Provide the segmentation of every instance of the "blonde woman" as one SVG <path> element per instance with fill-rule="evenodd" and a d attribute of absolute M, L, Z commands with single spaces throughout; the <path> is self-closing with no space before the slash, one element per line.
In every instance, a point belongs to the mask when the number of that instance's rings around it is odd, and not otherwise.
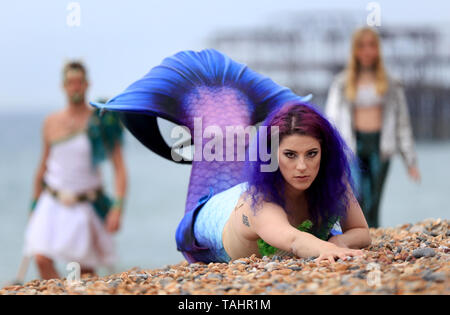
<path fill-rule="evenodd" d="M 361 164 L 361 173 L 354 171 L 354 175 L 358 185 L 358 198 L 367 220 L 369 227 L 379 227 L 378 211 L 383 187 L 390 163 L 390 159 L 396 152 L 400 152 L 411 178 L 419 183 L 420 175 L 417 165 L 417 160 L 407 104 L 403 88 L 400 82 L 392 78 L 386 71 L 383 64 L 379 36 L 374 29 L 366 27 L 358 30 L 353 34 L 351 55 L 346 69 L 337 75 L 330 88 L 325 110 L 328 117 L 336 126 L 348 144 L 357 155 Z"/>

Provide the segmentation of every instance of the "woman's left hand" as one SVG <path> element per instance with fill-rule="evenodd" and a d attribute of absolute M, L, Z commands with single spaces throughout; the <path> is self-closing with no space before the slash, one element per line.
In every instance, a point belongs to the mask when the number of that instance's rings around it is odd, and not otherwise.
<path fill-rule="evenodd" d="M 112 208 L 109 212 L 106 218 L 105 223 L 105 227 L 108 232 L 113 233 L 117 232 L 119 230 L 121 218 L 121 210 L 117 208 Z"/>
<path fill-rule="evenodd" d="M 339 237 L 342 235 L 334 235 L 328 239 L 328 242 L 332 243 L 339 247 L 344 248 L 350 248 L 342 241 L 342 237 Z"/>
<path fill-rule="evenodd" d="M 420 173 L 417 167 L 415 166 L 411 166 L 408 168 L 408 172 L 411 178 L 418 182 L 420 182 Z"/>

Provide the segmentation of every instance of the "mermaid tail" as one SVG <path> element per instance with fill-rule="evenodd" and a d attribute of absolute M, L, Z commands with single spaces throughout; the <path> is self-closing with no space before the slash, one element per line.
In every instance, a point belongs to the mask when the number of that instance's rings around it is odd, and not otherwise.
<path fill-rule="evenodd" d="M 290 90 L 275 83 L 271 79 L 252 70 L 244 64 L 235 61 L 215 49 L 206 49 L 199 52 L 183 51 L 164 59 L 161 64 L 151 69 L 144 77 L 130 85 L 124 92 L 111 99 L 105 104 L 91 102 L 92 105 L 103 110 L 118 111 L 124 124 L 135 137 L 148 148 L 163 157 L 172 160 L 171 149 L 161 136 L 157 123 L 156 117 L 160 117 L 186 127 L 190 130 L 195 150 L 186 203 L 185 212 L 193 210 L 202 196 L 208 195 L 211 187 L 215 194 L 225 190 L 243 181 L 242 169 L 245 162 L 237 160 L 237 149 L 234 150 L 234 159 L 226 159 L 226 126 L 252 126 L 263 120 L 269 112 L 291 100 L 307 101 L 310 97 L 299 97 Z M 204 159 L 196 160 L 211 139 L 203 136 L 206 128 L 211 126 L 219 127 L 224 137 L 222 154 L 218 151 L 216 157 L 221 155 L 222 159 L 208 161 Z M 201 128 L 194 129 L 194 118 L 201 118 Z M 192 163 L 182 159 L 179 163 Z"/>

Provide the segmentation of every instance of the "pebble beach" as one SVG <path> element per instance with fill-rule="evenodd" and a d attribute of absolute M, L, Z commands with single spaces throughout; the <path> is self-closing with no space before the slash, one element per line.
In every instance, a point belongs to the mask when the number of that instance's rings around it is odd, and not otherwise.
<path fill-rule="evenodd" d="M 372 244 L 363 250 L 365 255 L 358 257 L 350 257 L 345 260 L 338 260 L 333 264 L 324 261 L 318 264 L 312 258 L 282 257 L 276 256 L 259 258 L 255 256 L 243 258 L 226 263 L 197 263 L 189 264 L 185 261 L 157 269 L 141 269 L 137 267 L 120 273 L 102 277 L 85 275 L 76 284 L 65 279 L 37 280 L 30 281 L 22 285 L 10 285 L 0 289 L 0 295 L 95 295 L 99 294 L 152 295 L 277 295 L 287 294 L 291 295 L 302 294 L 306 295 L 325 294 L 341 295 L 368 294 L 386 294 L 393 295 L 412 294 L 427 295 L 431 294 L 446 295 L 450 294 L 450 241 L 449 220 L 437 219 L 428 219 L 414 224 L 406 224 L 392 228 L 370 229 Z"/>

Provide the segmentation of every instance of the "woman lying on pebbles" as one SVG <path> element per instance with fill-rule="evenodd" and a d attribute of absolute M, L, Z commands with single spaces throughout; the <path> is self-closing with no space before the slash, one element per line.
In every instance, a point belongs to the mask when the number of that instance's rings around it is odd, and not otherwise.
<path fill-rule="evenodd" d="M 226 262 L 240 257 L 291 254 L 303 257 L 317 256 L 319 261 L 363 255 L 359 249 L 371 243 L 368 226 L 353 193 L 354 187 L 349 166 L 354 156 L 337 131 L 320 112 L 307 102 L 308 98 L 299 96 L 246 66 L 213 49 L 199 51 L 183 51 L 166 58 L 142 78 L 132 84 L 122 93 L 103 104 L 90 103 L 104 110 L 121 111 L 125 126 L 146 146 L 161 156 L 177 161 L 173 148 L 168 147 L 160 136 L 155 116 L 170 120 L 189 129 L 195 149 L 186 205 L 185 214 L 176 231 L 177 248 L 189 262 Z M 272 157 L 267 163 L 258 156 L 255 162 L 248 157 L 244 163 L 240 158 L 228 159 L 228 138 L 222 150 L 214 143 L 214 154 L 209 141 L 203 145 L 207 128 L 214 128 L 214 134 L 230 126 L 247 128 L 256 125 L 264 119 L 263 126 L 267 126 L 266 148 L 271 148 L 271 136 L 278 136 L 279 146 L 271 152 Z M 263 166 L 269 167 L 277 157 L 279 162 L 271 172 L 261 172 Z M 196 155 L 208 150 L 215 156 L 212 160 Z M 339 222 L 344 233 L 333 233 L 332 227 Z M 279 126 L 279 134 L 271 135 L 271 127 Z"/>
<path fill-rule="evenodd" d="M 316 261 L 327 260 L 333 263 L 335 258 L 344 259 L 348 256 L 362 255 L 362 251 L 357 249 L 369 246 L 371 242 L 368 226 L 361 209 L 351 189 L 352 183 L 349 169 L 347 148 L 339 134 L 320 113 L 308 104 L 295 103 L 285 105 L 279 111 L 269 115 L 263 125 L 268 126 L 267 143 L 271 141 L 270 126 L 279 126 L 278 169 L 274 172 L 261 172 L 262 161 L 248 162 L 247 167 L 248 180 L 216 195 L 206 202 L 197 215 L 194 225 L 194 234 L 199 246 L 208 248 L 214 255 L 210 259 L 215 262 L 225 262 L 254 254 L 261 256 L 268 253 L 280 255 L 291 253 L 300 257 L 318 256 Z M 330 233 L 334 224 L 339 221 L 343 233 L 334 235 Z"/>

